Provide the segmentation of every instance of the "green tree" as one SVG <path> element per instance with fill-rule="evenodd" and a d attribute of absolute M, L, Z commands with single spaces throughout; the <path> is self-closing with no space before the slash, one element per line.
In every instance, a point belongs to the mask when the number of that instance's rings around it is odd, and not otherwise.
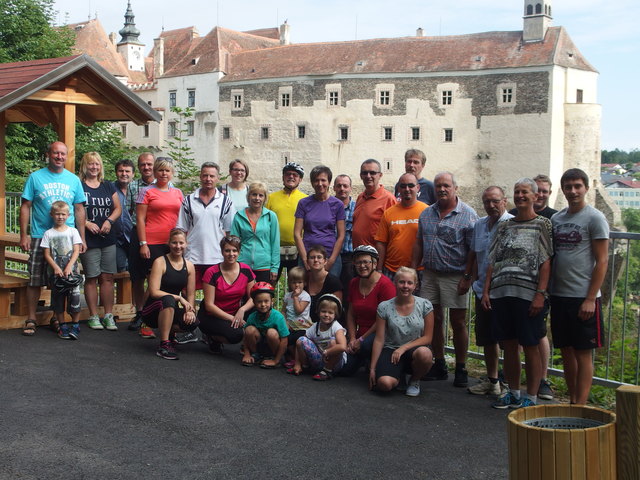
<path fill-rule="evenodd" d="M 177 107 L 171 107 L 171 112 L 176 115 L 171 119 L 175 126 L 173 138 L 165 141 L 168 148 L 168 155 L 173 159 L 178 179 L 176 185 L 185 191 L 192 191 L 199 186 L 199 168 L 196 164 L 193 158 L 193 151 L 189 144 L 189 129 L 188 125 L 189 119 L 193 117 L 194 109 L 190 107 L 185 108 Z"/>

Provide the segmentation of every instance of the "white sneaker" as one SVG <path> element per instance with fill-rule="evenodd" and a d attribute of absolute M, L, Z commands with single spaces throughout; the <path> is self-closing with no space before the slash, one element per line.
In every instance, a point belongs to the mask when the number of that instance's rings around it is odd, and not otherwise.
<path fill-rule="evenodd" d="M 415 397 L 419 395 L 420 393 L 420 381 L 419 379 L 412 382 L 409 382 L 405 393 L 406 396 Z"/>
<path fill-rule="evenodd" d="M 475 395 L 492 395 L 497 396 L 501 394 L 501 387 L 500 382 L 492 383 L 487 377 L 482 378 L 480 382 L 472 386 L 467 388 L 468 392 Z"/>

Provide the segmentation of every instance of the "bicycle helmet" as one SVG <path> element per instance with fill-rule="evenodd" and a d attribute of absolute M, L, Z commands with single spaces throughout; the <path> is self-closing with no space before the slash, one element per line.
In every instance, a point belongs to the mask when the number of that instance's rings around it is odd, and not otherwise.
<path fill-rule="evenodd" d="M 293 171 L 297 173 L 300 177 L 301 179 L 304 178 L 304 169 L 302 166 L 295 162 L 288 162 L 283 168 L 282 172 L 285 173 L 288 171 Z"/>
<path fill-rule="evenodd" d="M 323 294 L 318 300 L 316 309 L 319 314 L 319 307 L 322 302 L 326 300 L 334 302 L 337 306 L 338 307 L 338 311 L 336 317 L 337 320 L 342 314 L 342 303 L 340 299 L 334 295 L 329 293 L 325 294 Z"/>
<path fill-rule="evenodd" d="M 269 293 L 273 299 L 275 295 L 275 289 L 270 283 L 266 282 L 256 282 L 254 286 L 251 288 L 250 295 L 253 300 L 257 294 L 262 293 Z"/>
<path fill-rule="evenodd" d="M 379 259 L 379 254 L 377 250 L 372 246 L 368 245 L 362 245 L 357 247 L 356 247 L 353 252 L 353 257 L 354 257 L 360 254 L 366 254 L 377 260 Z"/>

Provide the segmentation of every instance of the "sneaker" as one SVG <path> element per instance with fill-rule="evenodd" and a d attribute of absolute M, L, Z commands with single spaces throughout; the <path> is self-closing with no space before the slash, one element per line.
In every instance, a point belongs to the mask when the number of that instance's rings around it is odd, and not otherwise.
<path fill-rule="evenodd" d="M 116 331 L 119 329 L 118 328 L 115 322 L 114 317 L 112 313 L 107 313 L 103 319 L 102 323 L 107 330 L 112 331 Z"/>
<path fill-rule="evenodd" d="M 200 341 L 199 340 L 198 336 L 192 332 L 182 332 L 180 333 L 176 333 L 175 337 L 175 341 L 179 344 L 185 344 L 192 343 Z"/>
<path fill-rule="evenodd" d="M 476 395 L 489 395 L 498 396 L 502 393 L 501 390 L 500 382 L 492 383 L 487 377 L 482 378 L 480 382 L 472 386 L 467 388 L 468 393 Z"/>
<path fill-rule="evenodd" d="M 536 405 L 533 401 L 526 397 L 525 397 L 521 399 L 520 405 L 519 405 L 516 407 L 510 407 L 513 408 L 524 408 L 532 406 L 536 406 Z"/>
<path fill-rule="evenodd" d="M 551 387 L 551 383 L 545 379 L 541 379 L 539 389 L 537 394 L 538 398 L 546 400 L 553 400 L 553 391 Z"/>
<path fill-rule="evenodd" d="M 90 316 L 87 322 L 87 324 L 91 329 L 98 330 L 103 330 L 104 328 L 97 314 L 93 316 Z"/>
<path fill-rule="evenodd" d="M 69 340 L 73 338 L 70 335 L 70 328 L 68 324 L 64 323 L 63 323 L 59 325 L 59 328 L 57 334 L 59 338 Z"/>
<path fill-rule="evenodd" d="M 142 323 L 140 328 L 139 331 L 140 336 L 145 339 L 152 339 L 156 338 L 156 336 L 152 329 L 144 323 Z"/>
<path fill-rule="evenodd" d="M 80 330 L 80 326 L 79 323 L 73 323 L 69 332 L 69 335 L 72 339 L 77 340 L 79 339 Z"/>
<path fill-rule="evenodd" d="M 516 398 L 509 389 L 505 394 L 500 396 L 496 402 L 492 403 L 492 407 L 497 409 L 518 408 L 521 406 L 522 400 Z"/>
<path fill-rule="evenodd" d="M 179 359 L 174 347 L 170 341 L 162 341 L 158 347 L 157 352 L 156 350 L 156 355 L 162 358 L 169 360 L 175 360 Z"/>
<path fill-rule="evenodd" d="M 219 342 L 212 340 L 210 340 L 209 345 L 209 353 L 213 354 L 214 355 L 221 355 L 223 352 L 223 344 Z"/>
<path fill-rule="evenodd" d="M 448 377 L 448 373 L 446 363 L 443 361 L 438 361 L 436 360 L 427 374 L 423 376 L 422 380 L 429 381 L 442 380 L 446 380 Z"/>
<path fill-rule="evenodd" d="M 140 328 L 142 323 L 142 319 L 141 312 L 137 312 L 133 319 L 130 322 L 127 328 L 130 331 L 138 331 Z"/>
<path fill-rule="evenodd" d="M 467 387 L 468 383 L 468 373 L 466 369 L 462 368 L 455 370 L 455 375 L 453 385 L 456 387 Z"/>
<path fill-rule="evenodd" d="M 420 393 L 420 380 L 417 380 L 412 382 L 408 382 L 408 384 L 405 393 L 406 396 L 415 397 L 419 395 Z"/>

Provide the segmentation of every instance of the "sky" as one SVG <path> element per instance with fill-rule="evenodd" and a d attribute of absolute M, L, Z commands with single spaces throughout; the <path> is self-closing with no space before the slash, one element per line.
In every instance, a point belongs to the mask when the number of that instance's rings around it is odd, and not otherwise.
<path fill-rule="evenodd" d="M 426 36 L 467 34 L 490 31 L 508 31 L 521 30 L 524 1 L 492 2 L 477 0 L 457 0 L 446 2 L 439 0 L 318 0 L 186 0 L 179 2 L 164 0 L 131 0 L 136 24 L 148 53 L 160 31 L 195 26 L 203 36 L 216 26 L 242 31 L 277 26 L 288 20 L 292 43 L 301 43 L 412 36 L 420 26 Z M 640 149 L 640 28 L 640 2 L 636 0 L 552 0 L 553 25 L 565 28 L 583 55 L 599 72 L 598 103 L 602 104 L 602 149 L 611 150 L 617 148 L 623 150 Z M 74 23 L 97 17 L 107 32 L 118 31 L 123 27 L 126 0 L 108 2 L 93 0 L 57 0 L 55 6 L 58 13 L 57 24 Z"/>

